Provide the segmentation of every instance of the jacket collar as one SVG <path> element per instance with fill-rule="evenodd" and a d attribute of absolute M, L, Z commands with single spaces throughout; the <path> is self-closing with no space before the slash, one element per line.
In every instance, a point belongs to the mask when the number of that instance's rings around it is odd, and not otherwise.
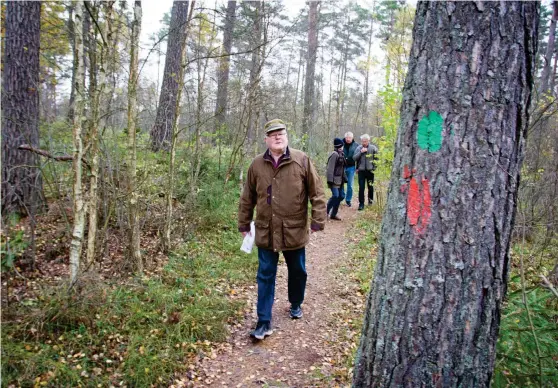
<path fill-rule="evenodd" d="M 279 158 L 277 162 L 275 162 L 275 160 L 272 156 L 268 147 L 263 156 L 264 160 L 268 160 L 269 161 L 273 164 L 274 168 L 276 168 L 283 162 L 291 159 L 289 146 L 287 146 L 285 153 Z"/>

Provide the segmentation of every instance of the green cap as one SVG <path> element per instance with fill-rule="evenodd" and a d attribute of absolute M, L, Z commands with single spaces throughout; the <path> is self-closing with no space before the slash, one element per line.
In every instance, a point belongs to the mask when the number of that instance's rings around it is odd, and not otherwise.
<path fill-rule="evenodd" d="M 283 129 L 287 130 L 287 126 L 286 125 L 282 120 L 278 119 L 275 119 L 268 121 L 264 126 L 265 135 L 271 132 Z"/>

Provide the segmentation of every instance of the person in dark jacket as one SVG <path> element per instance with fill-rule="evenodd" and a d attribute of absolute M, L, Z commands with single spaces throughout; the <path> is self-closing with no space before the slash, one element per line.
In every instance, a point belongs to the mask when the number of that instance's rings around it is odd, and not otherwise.
<path fill-rule="evenodd" d="M 373 187 L 374 179 L 375 161 L 377 158 L 378 148 L 374 145 L 370 143 L 370 136 L 364 133 L 361 137 L 362 146 L 361 144 L 354 153 L 354 157 L 358 173 L 359 191 L 359 206 L 358 210 L 363 210 L 365 205 L 364 195 L 366 187 L 368 187 L 368 204 L 372 204 L 373 200 Z"/>
<path fill-rule="evenodd" d="M 341 218 L 337 214 L 340 204 L 345 197 L 344 188 L 345 166 L 345 159 L 343 151 L 343 147 L 344 145 L 342 139 L 335 138 L 333 143 L 334 147 L 334 151 L 329 155 L 326 174 L 328 186 L 332 192 L 332 196 L 327 203 L 327 213 L 330 219 L 341 221 Z"/>
<path fill-rule="evenodd" d="M 347 206 L 351 207 L 351 202 L 353 194 L 353 187 L 355 171 L 355 165 L 354 154 L 356 150 L 359 145 L 354 141 L 354 136 L 352 132 L 346 132 L 343 142 L 344 142 L 344 149 L 343 149 L 346 162 L 345 170 L 347 181 L 347 188 L 345 200 Z"/>
<path fill-rule="evenodd" d="M 297 320 L 303 316 L 301 305 L 304 299 L 307 276 L 305 265 L 305 247 L 309 241 L 309 233 L 324 230 L 326 218 L 326 204 L 322 181 L 310 159 L 304 152 L 288 147 L 288 137 L 286 124 L 282 120 L 274 119 L 265 124 L 264 128 L 267 150 L 254 158 L 248 170 L 239 205 L 238 228 L 244 237 L 250 232 L 250 224 L 254 217 L 254 210 L 257 210 L 255 218 L 255 244 L 258 248 L 258 257 L 259 263 L 257 277 L 258 292 L 257 307 L 258 322 L 255 329 L 250 335 L 254 338 L 260 340 L 273 333 L 271 322 L 275 291 L 276 275 L 279 257 L 279 251 L 283 253 L 288 270 L 288 299 L 291 304 L 290 317 Z M 311 216 L 309 218 L 308 201 L 312 204 Z"/>

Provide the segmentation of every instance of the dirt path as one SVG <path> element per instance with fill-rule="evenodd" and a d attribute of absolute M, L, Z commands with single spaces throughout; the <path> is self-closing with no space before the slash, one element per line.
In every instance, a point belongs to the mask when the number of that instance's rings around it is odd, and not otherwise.
<path fill-rule="evenodd" d="M 356 296 L 355 285 L 344 279 L 338 268 L 349 255 L 345 233 L 357 214 L 355 206 L 348 208 L 342 204 L 339 215 L 343 218 L 342 222 L 328 220 L 325 231 L 313 234 L 307 249 L 307 266 L 308 278 L 305 301 L 303 305 L 304 317 L 299 320 L 289 319 L 289 304 L 287 298 L 287 267 L 281 257 L 277 277 L 276 298 L 273 310 L 273 322 L 274 334 L 262 341 L 253 342 L 248 335 L 256 323 L 256 287 L 249 290 L 248 300 L 253 307 L 252 312 L 247 314 L 243 323 L 233 329 L 228 342 L 221 350 L 205 358 L 192 371 L 189 386 L 232 387 L 308 387 L 340 386 L 339 377 L 348 374 L 348 365 L 338 365 L 344 353 L 349 355 L 347 340 L 354 339 L 357 333 L 351 326 L 347 315 L 362 308 L 362 300 Z"/>

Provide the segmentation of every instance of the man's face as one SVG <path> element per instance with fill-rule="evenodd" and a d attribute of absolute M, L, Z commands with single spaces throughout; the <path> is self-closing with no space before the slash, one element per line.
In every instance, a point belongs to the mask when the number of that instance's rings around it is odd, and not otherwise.
<path fill-rule="evenodd" d="M 345 138 L 345 140 L 347 144 L 351 144 L 353 140 L 353 136 L 347 135 Z"/>
<path fill-rule="evenodd" d="M 287 131 L 283 129 L 281 130 L 274 131 L 266 135 L 265 140 L 267 146 L 272 152 L 281 153 L 285 151 L 288 144 Z"/>
<path fill-rule="evenodd" d="M 362 139 L 362 146 L 366 148 L 367 146 L 368 148 L 369 143 L 369 139 Z"/>

